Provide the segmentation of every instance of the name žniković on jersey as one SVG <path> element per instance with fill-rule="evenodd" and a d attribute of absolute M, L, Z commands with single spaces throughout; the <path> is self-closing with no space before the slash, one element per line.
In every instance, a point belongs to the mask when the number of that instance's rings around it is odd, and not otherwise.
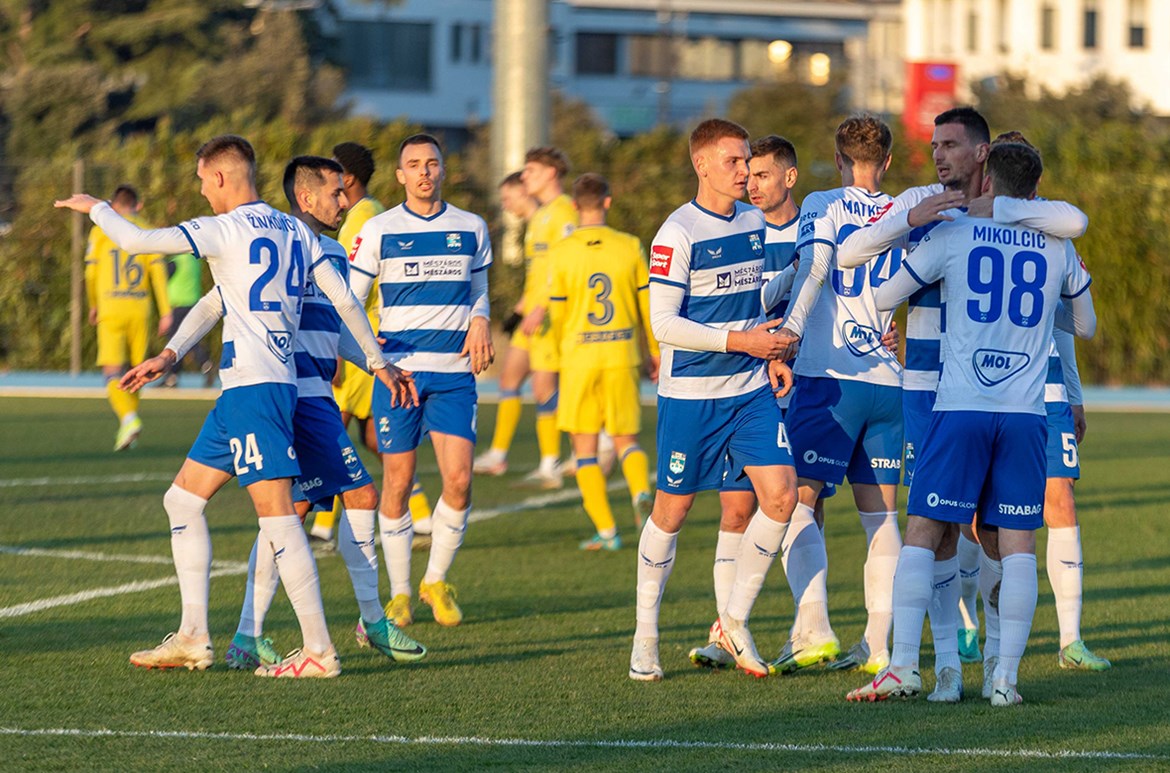
<path fill-rule="evenodd" d="M 224 389 L 262 383 L 296 383 L 294 345 L 299 324 L 307 269 L 323 256 L 316 237 L 306 225 L 262 202 L 252 202 L 223 215 L 195 218 L 180 225 L 197 257 L 206 259 L 224 303 L 223 352 L 219 370 Z"/>
<path fill-rule="evenodd" d="M 761 210 L 737 201 L 732 216 L 724 217 L 706 210 L 693 201 L 672 212 L 657 234 L 652 245 L 649 274 L 652 295 L 666 286 L 684 292 L 679 315 L 694 322 L 730 331 L 744 331 L 764 321 L 760 292 L 764 259 L 765 221 Z M 731 397 L 748 393 L 768 384 L 763 361 L 743 353 L 697 351 L 662 343 L 658 393 L 664 397 L 699 399 Z"/>

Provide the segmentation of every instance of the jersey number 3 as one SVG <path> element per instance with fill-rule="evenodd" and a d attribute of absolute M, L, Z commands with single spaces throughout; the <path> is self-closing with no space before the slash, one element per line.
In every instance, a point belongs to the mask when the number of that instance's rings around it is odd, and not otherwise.
<path fill-rule="evenodd" d="M 613 288 L 611 278 L 605 273 L 598 272 L 591 275 L 588 281 L 591 289 L 596 293 L 595 300 L 602 308 L 602 312 L 599 316 L 592 311 L 588 314 L 588 322 L 595 326 L 602 326 L 613 320 L 615 308 L 613 303 L 609 298 Z"/>

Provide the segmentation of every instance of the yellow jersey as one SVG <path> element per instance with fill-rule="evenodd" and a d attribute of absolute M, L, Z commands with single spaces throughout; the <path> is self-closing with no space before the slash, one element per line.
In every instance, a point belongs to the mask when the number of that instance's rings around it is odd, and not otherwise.
<path fill-rule="evenodd" d="M 548 257 L 550 249 L 573 232 L 578 222 L 578 215 L 571 198 L 567 194 L 562 194 L 538 208 L 528 222 L 524 240 L 525 256 L 528 263 L 525 281 L 523 310 L 525 314 L 536 306 L 547 304 L 550 272 Z"/>
<path fill-rule="evenodd" d="M 369 195 L 360 200 L 349 209 L 338 233 L 338 241 L 346 251 L 352 261 L 355 249 L 355 241 L 363 225 L 371 218 L 385 211 L 384 205 Z M 374 289 L 366 300 L 365 308 L 374 330 L 378 329 L 381 307 L 379 294 L 375 283 Z"/>
<path fill-rule="evenodd" d="M 638 237 L 603 226 L 582 226 L 550 250 L 551 279 L 549 297 L 553 330 L 559 344 L 562 370 L 637 367 L 641 361 L 638 329 L 644 329 L 651 355 L 658 356 L 658 346 L 650 331 L 647 259 Z"/>
<path fill-rule="evenodd" d="M 149 315 L 150 295 L 153 293 L 160 317 L 171 314 L 171 307 L 167 293 L 168 276 L 163 256 L 155 254 L 130 255 L 124 251 L 99 228 L 95 226 L 90 230 L 85 258 L 85 282 L 90 308 L 97 307 L 99 317 Z M 130 220 L 142 228 L 150 227 L 138 218 L 131 215 Z"/>

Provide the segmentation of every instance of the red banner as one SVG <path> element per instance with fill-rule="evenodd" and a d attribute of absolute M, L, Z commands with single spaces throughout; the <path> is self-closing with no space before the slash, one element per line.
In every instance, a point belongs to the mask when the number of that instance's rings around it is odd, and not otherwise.
<path fill-rule="evenodd" d="M 933 133 L 933 121 L 935 116 L 955 106 L 956 100 L 957 66 L 950 63 L 928 62 L 908 62 L 903 120 L 908 136 L 913 139 L 929 141 Z"/>

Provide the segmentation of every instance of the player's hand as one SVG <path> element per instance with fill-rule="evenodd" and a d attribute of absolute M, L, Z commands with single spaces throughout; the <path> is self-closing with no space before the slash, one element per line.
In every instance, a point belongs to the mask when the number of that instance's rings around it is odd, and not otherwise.
<path fill-rule="evenodd" d="M 768 363 L 768 374 L 770 383 L 774 394 L 778 399 L 787 396 L 791 390 L 794 383 L 793 373 L 790 367 L 782 360 L 773 360 Z"/>
<path fill-rule="evenodd" d="M 540 330 L 545 318 L 545 310 L 543 306 L 536 306 L 524 317 L 520 324 L 520 329 L 523 334 L 527 336 L 531 336 L 535 334 Z"/>
<path fill-rule="evenodd" d="M 787 335 L 772 332 L 783 323 L 782 318 L 764 323 L 745 331 L 729 331 L 727 341 L 727 352 L 742 352 L 761 359 L 770 360 L 781 358 L 794 340 L 791 331 L 787 331 Z"/>
<path fill-rule="evenodd" d="M 941 193 L 927 197 L 908 211 L 907 222 L 911 228 L 919 227 L 934 221 L 950 221 L 955 218 L 942 214 L 947 210 L 962 206 L 965 202 L 965 194 L 960 191 L 946 190 Z"/>
<path fill-rule="evenodd" d="M 171 330 L 173 323 L 173 314 L 167 314 L 160 317 L 158 324 L 158 334 L 160 337 L 168 334 Z"/>
<path fill-rule="evenodd" d="M 89 308 L 88 316 L 89 325 L 96 326 L 98 321 L 98 312 L 96 306 L 93 306 Z"/>
<path fill-rule="evenodd" d="M 487 369 L 494 360 L 494 348 L 491 340 L 490 327 L 487 317 L 472 317 L 465 340 L 465 344 L 459 356 L 470 356 L 472 372 L 477 375 Z"/>
<path fill-rule="evenodd" d="M 974 199 L 967 204 L 967 214 L 972 217 L 985 218 L 993 218 L 994 197 L 989 195 L 985 195 Z"/>
<path fill-rule="evenodd" d="M 403 370 L 392 364 L 388 364 L 383 368 L 374 370 L 373 374 L 389 389 L 391 406 L 396 407 L 400 405 L 407 408 L 419 406 L 419 400 L 416 386 L 411 372 Z"/>
<path fill-rule="evenodd" d="M 896 321 L 891 321 L 890 328 L 881 338 L 882 345 L 890 352 L 896 355 L 900 344 L 900 336 L 897 327 Z"/>
<path fill-rule="evenodd" d="M 651 355 L 647 358 L 646 366 L 647 376 L 652 383 L 658 383 L 660 364 L 660 357 Z"/>
<path fill-rule="evenodd" d="M 149 383 L 156 380 L 170 371 L 175 362 L 175 351 L 165 348 L 159 355 L 148 359 L 129 370 L 120 380 L 119 387 L 124 391 L 133 393 Z"/>
<path fill-rule="evenodd" d="M 54 201 L 54 208 L 65 208 L 85 214 L 88 214 L 95 205 L 101 202 L 101 200 L 87 194 L 80 193 L 73 195 L 67 199 Z"/>
<path fill-rule="evenodd" d="M 1085 409 L 1083 405 L 1071 405 L 1070 407 L 1073 416 L 1075 437 L 1078 444 L 1082 443 L 1087 431 L 1087 425 L 1085 413 Z"/>

